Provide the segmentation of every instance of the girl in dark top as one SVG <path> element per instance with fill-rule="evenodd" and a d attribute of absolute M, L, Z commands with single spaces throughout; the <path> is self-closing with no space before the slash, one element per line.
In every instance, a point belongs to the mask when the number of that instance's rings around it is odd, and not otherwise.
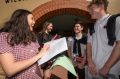
<path fill-rule="evenodd" d="M 57 35 L 53 36 L 49 33 L 53 30 L 53 24 L 50 22 L 45 22 L 43 26 L 43 29 L 39 32 L 37 36 L 38 36 L 38 41 L 40 45 L 42 45 L 47 42 L 53 40 L 57 38 Z M 51 75 L 51 70 L 49 69 L 52 64 L 51 62 L 53 61 L 48 61 L 48 62 L 41 65 L 41 67 L 43 70 L 43 75 L 44 79 L 49 79 Z"/>

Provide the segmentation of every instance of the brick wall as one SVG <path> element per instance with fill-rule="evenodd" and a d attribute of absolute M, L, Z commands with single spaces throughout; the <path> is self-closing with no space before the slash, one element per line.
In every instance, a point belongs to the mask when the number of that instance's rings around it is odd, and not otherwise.
<path fill-rule="evenodd" d="M 41 27 L 37 28 L 39 26 L 40 26 L 47 20 L 50 18 L 52 18 L 54 16 L 65 14 L 77 15 L 78 16 L 83 15 L 81 16 L 86 16 L 87 19 L 88 17 L 88 21 L 91 21 L 90 16 L 88 13 L 87 9 L 87 5 L 90 4 L 85 0 L 52 0 L 48 2 L 39 6 L 32 11 L 36 21 L 36 27 L 37 29 L 35 30 L 37 30 Z"/>

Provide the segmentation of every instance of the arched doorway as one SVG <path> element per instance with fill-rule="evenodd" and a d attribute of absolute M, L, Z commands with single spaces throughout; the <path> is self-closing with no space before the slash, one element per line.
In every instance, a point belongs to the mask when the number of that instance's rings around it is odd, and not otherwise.
<path fill-rule="evenodd" d="M 93 21 L 90 19 L 90 16 L 87 10 L 87 5 L 90 3 L 85 0 L 53 0 L 51 1 L 50 1 L 46 3 L 39 6 L 32 11 L 34 16 L 35 16 L 36 24 L 35 30 L 36 32 L 40 31 L 41 27 L 45 21 L 46 21 L 56 16 L 67 15 L 76 16 L 77 18 L 77 15 L 80 19 L 80 17 L 84 18 L 84 21 L 81 23 L 85 23 L 83 24 L 87 25 Z M 71 26 L 66 26 L 66 28 L 71 28 Z M 58 26 L 59 28 L 63 28 L 64 26 L 62 27 Z M 68 31 L 70 31 L 69 29 Z"/>
<path fill-rule="evenodd" d="M 36 32 L 39 32 L 42 27 L 43 23 L 48 20 L 53 19 L 55 16 L 55 18 L 60 16 L 61 18 L 64 14 L 64 16 L 68 15 L 67 16 L 77 17 L 81 18 L 80 17 L 84 18 L 83 24 L 84 23 L 85 25 L 89 25 L 88 24 L 93 22 L 90 18 L 90 16 L 87 10 L 87 5 L 90 3 L 85 0 L 52 0 L 44 4 L 39 6 L 32 11 L 32 12 L 35 17 L 36 23 L 36 27 L 34 28 Z M 57 76 L 59 75 L 60 78 L 63 74 L 64 76 L 60 79 L 67 79 L 67 73 L 64 68 L 64 71 L 63 68 L 57 67 L 59 68 L 55 68 L 55 72 L 56 71 L 60 70 L 62 73 L 56 72 L 54 73 L 58 75 Z M 72 27 L 66 26 L 68 29 Z M 64 28 L 59 26 L 58 26 L 60 28 Z"/>

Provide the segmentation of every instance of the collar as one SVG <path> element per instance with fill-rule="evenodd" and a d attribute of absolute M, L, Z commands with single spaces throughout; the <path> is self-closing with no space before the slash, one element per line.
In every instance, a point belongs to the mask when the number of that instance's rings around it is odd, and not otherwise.
<path fill-rule="evenodd" d="M 105 15 L 99 19 L 98 18 L 97 22 L 101 22 L 105 20 L 111 16 L 110 14 L 107 14 Z"/>
<path fill-rule="evenodd" d="M 78 40 L 82 38 L 83 36 L 83 35 L 82 33 L 79 37 L 75 36 L 76 39 Z"/>

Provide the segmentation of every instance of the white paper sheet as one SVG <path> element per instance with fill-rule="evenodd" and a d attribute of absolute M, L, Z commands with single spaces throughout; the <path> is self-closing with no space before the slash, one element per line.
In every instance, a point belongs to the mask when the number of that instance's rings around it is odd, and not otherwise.
<path fill-rule="evenodd" d="M 38 65 L 40 65 L 48 61 L 55 56 L 67 50 L 68 50 L 66 39 L 65 37 L 63 38 L 62 38 L 48 42 L 47 42 L 50 46 L 50 48 L 46 54 L 47 55 L 43 56 L 39 61 L 38 59 Z"/>

